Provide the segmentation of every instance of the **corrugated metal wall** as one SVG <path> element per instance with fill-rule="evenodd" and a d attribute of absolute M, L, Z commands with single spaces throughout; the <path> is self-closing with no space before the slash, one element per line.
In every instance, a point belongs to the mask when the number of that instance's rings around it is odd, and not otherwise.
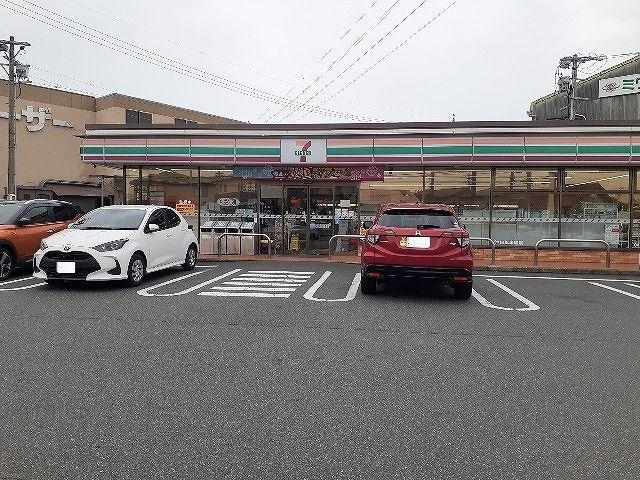
<path fill-rule="evenodd" d="M 640 119 L 640 93 L 624 95 L 599 99 L 599 80 L 614 77 L 640 73 L 640 57 L 636 57 L 630 61 L 613 68 L 602 74 L 598 75 L 579 83 L 577 87 L 577 96 L 592 99 L 588 101 L 577 101 L 576 113 L 585 116 L 587 120 L 635 120 Z M 535 116 L 535 120 L 567 119 L 568 115 L 568 108 L 562 108 L 568 106 L 567 94 L 558 94 L 549 98 L 543 99 L 532 105 L 532 112 Z"/>

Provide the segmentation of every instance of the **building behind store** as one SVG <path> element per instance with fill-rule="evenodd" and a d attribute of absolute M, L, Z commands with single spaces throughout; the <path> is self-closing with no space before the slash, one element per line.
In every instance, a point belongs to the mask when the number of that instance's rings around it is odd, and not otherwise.
<path fill-rule="evenodd" d="M 17 199 L 41 198 L 64 199 L 76 202 L 86 210 L 98 206 L 102 203 L 122 202 L 124 188 L 121 175 L 114 178 L 112 170 L 81 163 L 79 159 L 81 140 L 78 136 L 84 133 L 86 124 L 174 124 L 186 126 L 198 123 L 233 123 L 234 120 L 183 108 L 119 94 L 112 94 L 101 97 L 95 97 L 57 89 L 28 84 L 20 86 L 16 103 L 17 149 L 16 155 Z M 7 160 L 6 135 L 2 134 L 5 147 L 0 150 L 0 198 L 7 198 Z M 7 133 L 8 112 L 2 106 L 8 104 L 8 83 L 3 79 L 0 83 L 0 131 Z M 101 193 L 104 197 L 101 203 Z"/>

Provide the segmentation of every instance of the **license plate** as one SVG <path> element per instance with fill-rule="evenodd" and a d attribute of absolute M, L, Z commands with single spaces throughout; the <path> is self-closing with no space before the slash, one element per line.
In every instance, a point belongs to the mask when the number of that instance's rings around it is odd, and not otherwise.
<path fill-rule="evenodd" d="M 76 268 L 75 262 L 57 262 L 56 267 L 56 269 L 57 273 L 64 274 L 72 274 L 76 272 Z"/>
<path fill-rule="evenodd" d="M 406 237 L 405 241 L 406 247 L 413 248 L 421 248 L 423 249 L 430 248 L 430 237 Z"/>

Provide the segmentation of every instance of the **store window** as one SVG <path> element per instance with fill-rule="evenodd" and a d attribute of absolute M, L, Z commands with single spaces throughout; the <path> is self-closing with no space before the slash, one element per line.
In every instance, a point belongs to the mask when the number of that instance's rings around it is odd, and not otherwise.
<path fill-rule="evenodd" d="M 425 175 L 424 201 L 428 203 L 439 203 L 452 206 L 472 236 L 477 237 L 489 237 L 489 204 L 491 180 L 491 173 L 489 169 L 479 170 L 463 170 L 454 169 L 450 170 L 426 170 Z"/>
<path fill-rule="evenodd" d="M 496 169 L 495 176 L 495 185 L 492 198 L 492 237 L 497 244 L 512 246 L 534 246 L 539 239 L 546 238 L 557 238 L 558 232 L 558 170 L 543 169 L 537 170 Z"/>
<path fill-rule="evenodd" d="M 564 179 L 564 190 L 562 196 L 561 212 L 562 216 L 561 235 L 566 238 L 577 238 L 595 240 L 606 240 L 612 247 L 623 248 L 629 248 L 632 244 L 630 225 L 630 180 L 629 170 L 588 169 L 566 169 Z M 586 246 L 589 244 L 578 244 L 575 246 Z"/>
<path fill-rule="evenodd" d="M 360 217 L 361 221 L 373 219 L 380 205 L 388 203 L 413 203 L 422 201 L 424 184 L 423 169 L 386 170 L 384 173 L 384 181 L 362 182 L 360 185 Z"/>

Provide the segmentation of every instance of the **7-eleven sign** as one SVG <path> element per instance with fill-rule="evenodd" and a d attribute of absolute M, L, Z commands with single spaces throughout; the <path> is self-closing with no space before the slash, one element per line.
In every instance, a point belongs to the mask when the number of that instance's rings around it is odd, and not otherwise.
<path fill-rule="evenodd" d="M 281 163 L 286 164 L 326 164 L 326 139 L 281 139 Z"/>

